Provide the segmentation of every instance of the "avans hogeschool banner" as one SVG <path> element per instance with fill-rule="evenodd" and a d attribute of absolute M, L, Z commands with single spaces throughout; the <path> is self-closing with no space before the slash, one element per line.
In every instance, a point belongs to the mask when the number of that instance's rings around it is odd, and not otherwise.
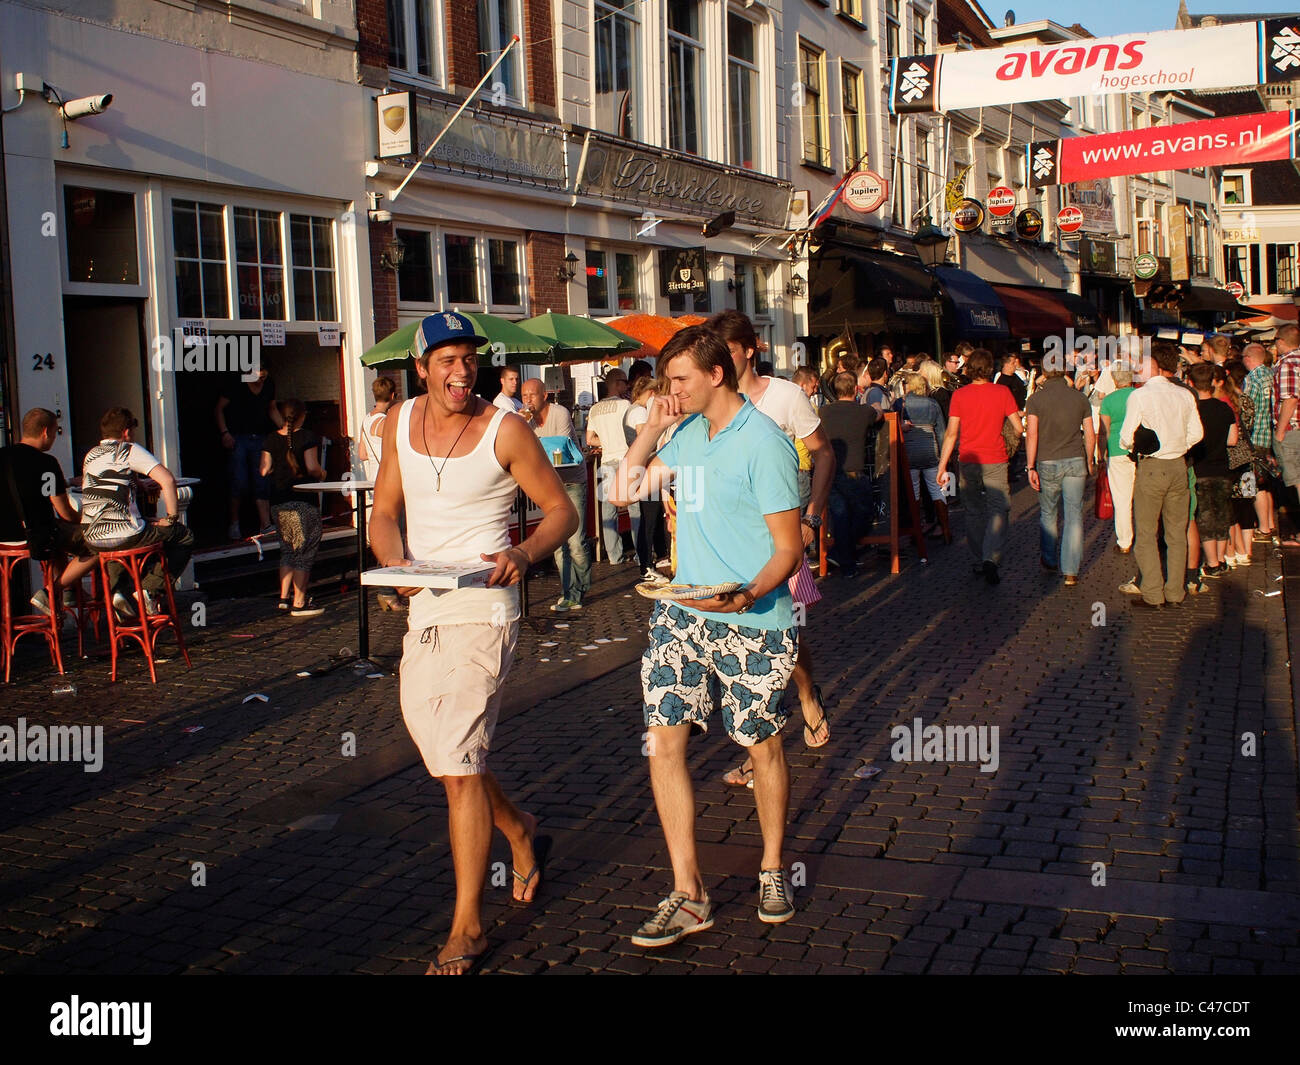
<path fill-rule="evenodd" d="M 892 113 L 938 112 L 1019 102 L 1138 91 L 1208 89 L 1289 81 L 1300 75 L 1300 17 L 1292 16 L 1203 28 L 1085 39 L 1049 45 L 1022 45 L 897 58 L 891 61 L 890 108 Z"/>
<path fill-rule="evenodd" d="M 1245 164 L 1294 158 L 1296 153 L 1296 112 L 1276 111 L 1246 115 L 1225 117 L 1158 127 L 1030 143 L 1026 148 L 1031 186 L 1036 187 L 1117 176 L 1186 169 L 1228 163 Z"/>

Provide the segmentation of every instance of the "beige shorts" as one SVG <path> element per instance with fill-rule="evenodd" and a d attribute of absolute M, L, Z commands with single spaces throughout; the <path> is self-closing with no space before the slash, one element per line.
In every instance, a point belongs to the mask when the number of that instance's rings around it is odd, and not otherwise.
<path fill-rule="evenodd" d="M 513 661 L 519 624 L 514 620 L 504 627 L 481 623 L 443 625 L 409 631 L 404 638 L 400 672 L 400 694 L 403 719 L 432 777 L 476 775 L 486 771 L 486 758 L 497 721 L 503 684 Z"/>

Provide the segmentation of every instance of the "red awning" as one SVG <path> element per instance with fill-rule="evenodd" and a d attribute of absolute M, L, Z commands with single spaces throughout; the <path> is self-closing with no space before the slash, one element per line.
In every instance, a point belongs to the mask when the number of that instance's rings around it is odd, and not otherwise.
<path fill-rule="evenodd" d="M 1051 290 L 994 284 L 993 288 L 1005 307 L 1011 335 L 1029 338 L 1038 338 L 1050 335 L 1064 335 L 1066 328 L 1075 328 L 1075 316 Z"/>

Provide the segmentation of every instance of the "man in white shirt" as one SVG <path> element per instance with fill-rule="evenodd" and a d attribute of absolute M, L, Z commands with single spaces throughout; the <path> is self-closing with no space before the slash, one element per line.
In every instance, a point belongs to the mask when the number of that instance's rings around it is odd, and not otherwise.
<path fill-rule="evenodd" d="M 588 414 L 586 438 L 589 446 L 600 448 L 600 471 L 597 483 L 597 495 L 600 501 L 602 536 L 609 562 L 613 564 L 621 564 L 625 558 L 622 538 L 617 526 L 618 510 L 609 500 L 607 489 L 628 448 L 623 422 L 629 408 L 627 375 L 621 369 L 613 368 L 606 374 L 607 398 L 593 405 Z"/>
<path fill-rule="evenodd" d="M 511 412 L 519 413 L 522 407 L 522 403 L 518 396 L 520 389 L 520 376 L 517 369 L 507 367 L 501 370 L 500 377 L 500 391 L 493 401 L 493 405 L 501 409 Z"/>
<path fill-rule="evenodd" d="M 100 422 L 100 443 L 88 452 L 83 463 L 82 507 L 81 518 L 85 545 L 96 552 L 122 550 L 161 542 L 169 571 L 174 579 L 182 573 L 190 561 L 194 540 L 192 532 L 180 522 L 177 488 L 173 474 L 146 449 L 133 441 L 133 429 L 139 424 L 129 410 L 116 406 L 105 413 Z M 136 502 L 137 476 L 148 477 L 158 484 L 166 515 L 150 525 L 141 515 Z M 111 600 L 120 618 L 134 618 L 138 612 L 126 593 L 131 590 L 123 566 L 110 564 Z M 155 559 L 141 581 L 151 613 L 164 588 L 161 563 Z"/>
<path fill-rule="evenodd" d="M 1120 446 L 1139 456 L 1134 489 L 1134 555 L 1139 568 L 1141 597 L 1132 601 L 1154 608 L 1182 602 L 1186 594 L 1187 535 L 1190 504 L 1189 475 L 1184 455 L 1202 438 L 1203 429 L 1194 394 L 1173 380 L 1180 364 L 1179 350 L 1169 341 L 1157 341 L 1150 345 L 1157 374 L 1129 398 L 1120 435 Z M 1163 517 L 1167 577 L 1162 571 L 1156 530 Z M 1141 427 L 1155 434 L 1154 450 L 1148 452 L 1134 436 Z"/>

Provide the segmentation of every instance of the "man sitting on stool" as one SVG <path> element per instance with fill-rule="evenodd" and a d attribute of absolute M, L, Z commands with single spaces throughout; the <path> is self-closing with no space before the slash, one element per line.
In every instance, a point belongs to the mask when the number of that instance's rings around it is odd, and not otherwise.
<path fill-rule="evenodd" d="M 155 543 L 162 544 L 168 568 L 174 577 L 182 572 L 190 561 L 194 540 L 192 532 L 180 522 L 176 482 L 173 474 L 146 449 L 133 442 L 133 429 L 138 423 L 129 410 L 116 406 L 105 413 L 100 422 L 100 443 L 89 451 L 83 463 L 83 497 L 82 526 L 87 546 L 96 552 L 119 551 Z M 146 523 L 139 511 L 136 500 L 137 475 L 143 475 L 158 483 L 166 515 L 153 524 Z M 120 619 L 129 620 L 137 615 L 121 565 L 110 564 L 111 602 Z M 161 565 L 155 558 L 142 581 L 149 613 L 157 612 L 157 599 L 164 589 Z"/>
<path fill-rule="evenodd" d="M 94 555 L 86 549 L 81 536 L 79 515 L 68 499 L 66 483 L 59 462 L 49 454 L 58 433 L 56 417 L 49 409 L 33 408 L 23 417 L 21 442 L 0 450 L 0 498 L 9 504 L 0 508 L 0 541 L 27 542 L 32 560 L 45 561 L 71 555 L 78 556 L 65 566 L 58 580 L 65 605 L 72 606 L 71 598 L 77 581 L 94 567 Z M 32 607 L 48 617 L 53 611 L 44 588 L 31 597 Z"/>

